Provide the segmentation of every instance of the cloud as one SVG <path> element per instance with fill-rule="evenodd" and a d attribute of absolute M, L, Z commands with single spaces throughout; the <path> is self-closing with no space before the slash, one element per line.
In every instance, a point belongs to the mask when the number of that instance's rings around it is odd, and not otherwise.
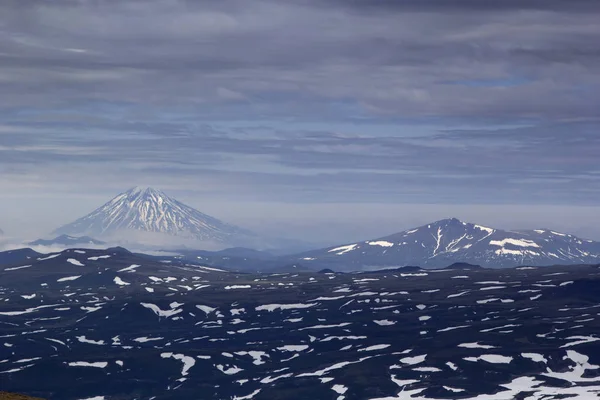
<path fill-rule="evenodd" d="M 581 12 L 586 12 L 592 10 L 598 10 L 598 5 L 592 0 L 575 0 L 566 2 L 561 0 L 506 0 L 498 2 L 483 2 L 476 0 L 431 0 L 424 2 L 417 0 L 407 0 L 400 2 L 392 0 L 385 0 L 377 2 L 373 2 L 366 0 L 339 0 L 337 1 L 319 2 L 315 1 L 313 4 L 333 5 L 336 7 L 345 7 L 363 10 L 371 10 L 375 12 L 404 11 L 415 11 L 422 12 L 426 11 L 443 12 L 458 12 L 462 13 L 467 12 L 473 13 L 484 11 L 520 11 L 525 10 Z"/>
<path fill-rule="evenodd" d="M 5 34 L 0 44 L 3 66 L 0 79 L 13 93 L 9 104 L 45 104 L 87 101 L 114 101 L 150 104 L 197 103 L 212 109 L 218 99 L 250 98 L 255 107 L 247 107 L 250 114 L 260 107 L 287 112 L 277 101 L 269 101 L 270 93 L 295 98 L 311 96 L 318 102 L 348 101 L 361 105 L 366 110 L 400 116 L 441 116 L 482 117 L 502 116 L 560 118 L 596 115 L 593 103 L 598 100 L 594 90 L 581 90 L 581 86 L 600 84 L 595 70 L 599 60 L 597 15 L 600 7 L 593 1 L 554 2 L 524 1 L 484 5 L 477 1 L 391 2 L 322 2 L 291 2 L 257 1 L 250 7 L 239 1 L 217 3 L 173 1 L 127 2 L 9 2 L 2 6 Z M 443 84 L 447 81 L 492 80 L 522 80 L 523 84 L 510 88 Z"/>
<path fill-rule="evenodd" d="M 145 135 L 126 134 L 131 124 L 110 126 L 122 135 L 76 135 L 80 128 L 66 124 L 51 135 L 32 135 L 27 142 L 22 135 L 5 135 L 6 143 L 0 150 L 1 157 L 9 167 L 2 178 L 5 187 L 17 180 L 23 191 L 28 181 L 36 191 L 52 180 L 53 190 L 69 191 L 101 187 L 110 195 L 137 183 L 147 183 L 164 188 L 194 192 L 199 196 L 240 196 L 247 199 L 278 200 L 284 202 L 348 201 L 353 202 L 408 202 L 419 201 L 453 203 L 506 203 L 510 202 L 556 204 L 592 204 L 600 190 L 594 183 L 600 173 L 596 160 L 600 142 L 593 123 L 574 122 L 560 124 L 489 129 L 436 129 L 427 134 L 398 136 L 363 133 L 341 136 L 331 132 L 280 128 L 264 135 L 252 135 L 253 129 L 238 126 L 235 130 L 202 126 L 195 130 L 186 123 L 166 125 L 145 123 Z M 86 129 L 103 129 L 91 121 Z M 19 144 L 11 146 L 13 137 Z M 110 177 L 108 184 L 103 177 Z"/>
<path fill-rule="evenodd" d="M 329 0 L 192 2 L 183 0 L 53 1 L 29 0 L 0 2 L 0 186 L 0 199 L 18 196 L 72 197 L 79 191 L 105 197 L 142 182 L 197 199 L 232 199 L 294 203 L 452 203 L 592 204 L 599 195 L 597 166 L 600 90 L 599 2 L 595 1 L 515 0 L 489 2 L 472 0 L 395 1 Z"/>

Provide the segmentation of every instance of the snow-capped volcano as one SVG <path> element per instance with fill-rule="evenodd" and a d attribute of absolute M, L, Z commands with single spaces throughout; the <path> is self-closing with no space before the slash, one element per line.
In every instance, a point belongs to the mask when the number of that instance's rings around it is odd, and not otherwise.
<path fill-rule="evenodd" d="M 227 224 L 217 219 L 202 213 L 184 204 L 156 189 L 136 187 L 118 195 L 104 205 L 85 216 L 56 230 L 53 234 L 82 235 L 105 238 L 126 233 L 145 232 L 163 234 L 183 238 L 193 239 L 205 242 L 220 243 L 227 245 L 236 244 L 254 236 L 251 232 L 235 226 Z"/>
<path fill-rule="evenodd" d="M 545 229 L 525 231 L 506 231 L 464 222 L 452 218 L 439 221 L 413 229 L 381 238 L 308 252 L 299 256 L 300 262 L 307 263 L 329 263 L 342 266 L 346 269 L 357 269 L 372 267 L 415 265 L 425 267 L 444 267 L 456 262 L 464 262 L 489 267 L 508 267 L 524 265 L 587 264 L 600 262 L 600 243 Z"/>

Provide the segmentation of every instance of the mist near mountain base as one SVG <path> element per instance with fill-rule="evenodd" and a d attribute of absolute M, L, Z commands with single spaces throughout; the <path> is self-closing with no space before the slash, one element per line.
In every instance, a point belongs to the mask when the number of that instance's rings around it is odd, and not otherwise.
<path fill-rule="evenodd" d="M 594 216 L 600 215 L 600 207 L 557 205 L 538 205 L 476 204 L 472 205 L 440 204 L 332 203 L 317 204 L 313 203 L 235 202 L 230 200 L 201 199 L 183 195 L 181 201 L 219 219 L 251 230 L 259 234 L 273 236 L 284 236 L 291 239 L 309 240 L 317 247 L 380 237 L 441 219 L 451 217 L 508 230 L 545 228 L 570 233 L 583 238 L 600 240 L 600 224 L 595 223 Z M 11 212 L 3 216 L 2 225 L 5 234 L 0 243 L 22 243 L 42 237 L 51 237 L 50 232 L 58 226 L 90 211 L 107 200 L 114 192 L 103 196 L 93 197 L 78 195 L 69 198 L 53 197 L 40 201 L 39 197 L 14 198 L 0 196 L 2 202 Z M 169 238 L 162 238 L 167 245 Z"/>

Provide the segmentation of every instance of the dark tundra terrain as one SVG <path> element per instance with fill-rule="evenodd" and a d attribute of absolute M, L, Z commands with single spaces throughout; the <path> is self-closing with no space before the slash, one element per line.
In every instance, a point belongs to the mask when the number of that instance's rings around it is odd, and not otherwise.
<path fill-rule="evenodd" d="M 179 262 L 164 263 L 132 254 L 123 249 L 97 250 L 70 250 L 30 261 L 26 264 L 4 267 L 0 272 L 0 389 L 50 399 L 73 400 L 191 399 L 372 399 L 459 399 L 484 400 L 596 398 L 600 395 L 600 272 L 599 266 L 532 267 L 498 270 L 477 268 L 434 270 L 412 268 L 356 274 L 316 273 L 243 274 Z"/>

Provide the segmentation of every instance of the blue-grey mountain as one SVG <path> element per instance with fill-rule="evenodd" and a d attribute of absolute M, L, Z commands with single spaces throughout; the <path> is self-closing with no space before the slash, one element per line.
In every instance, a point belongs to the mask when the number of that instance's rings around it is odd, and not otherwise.
<path fill-rule="evenodd" d="M 64 234 L 51 239 L 39 239 L 28 243 L 28 245 L 35 246 L 84 246 L 88 245 L 99 246 L 106 244 L 105 242 L 98 240 L 92 238 L 88 236 L 83 236 L 77 237 Z"/>
<path fill-rule="evenodd" d="M 507 231 L 464 222 L 454 218 L 439 221 L 410 230 L 371 240 L 346 244 L 303 253 L 296 257 L 297 261 L 309 266 L 314 265 L 319 268 L 326 266 L 340 270 L 354 270 L 385 267 L 413 265 L 430 268 L 445 267 L 456 262 L 464 262 L 487 267 L 511 267 L 523 265 L 594 264 L 600 262 L 600 243 L 547 229 L 541 229 L 522 231 Z"/>

